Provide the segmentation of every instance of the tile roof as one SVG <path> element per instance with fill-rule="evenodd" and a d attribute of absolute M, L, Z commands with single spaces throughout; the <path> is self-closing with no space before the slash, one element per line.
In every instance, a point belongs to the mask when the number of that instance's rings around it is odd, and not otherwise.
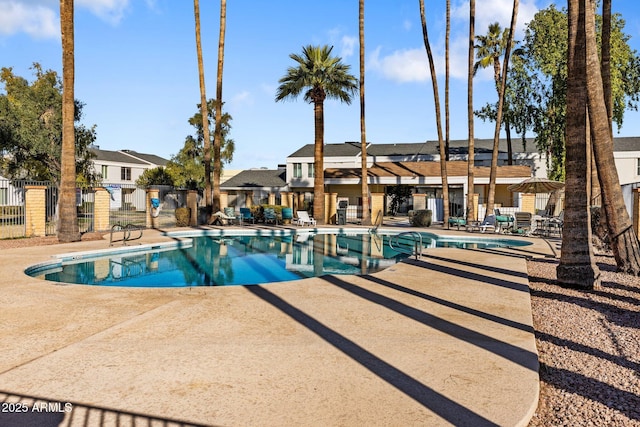
<path fill-rule="evenodd" d="M 96 156 L 96 160 L 122 163 L 147 165 L 151 164 L 153 165 L 164 166 L 167 164 L 168 160 L 158 156 L 151 154 L 138 153 L 131 150 L 123 150 L 117 151 L 103 150 L 96 148 L 91 148 L 91 150 Z"/>
<path fill-rule="evenodd" d="M 259 188 L 264 187 L 273 188 L 286 186 L 285 176 L 286 172 L 284 169 L 278 169 L 274 170 L 268 169 L 252 169 L 248 170 L 245 170 L 232 177 L 228 180 L 221 184 L 221 188 L 231 189 L 234 188 Z"/>
<path fill-rule="evenodd" d="M 440 177 L 440 162 L 384 162 L 376 163 L 367 170 L 368 176 L 373 177 L 405 177 L 409 176 L 424 177 Z M 528 166 L 518 165 L 506 166 L 497 167 L 497 176 L 501 178 L 527 178 L 531 176 L 531 168 Z M 361 174 L 361 168 L 333 168 L 325 170 L 325 178 L 360 178 Z M 467 162 L 463 161 L 451 161 L 447 163 L 447 172 L 448 176 L 467 176 Z M 490 167 L 474 167 L 474 176 L 477 178 L 489 177 L 490 171 Z"/>

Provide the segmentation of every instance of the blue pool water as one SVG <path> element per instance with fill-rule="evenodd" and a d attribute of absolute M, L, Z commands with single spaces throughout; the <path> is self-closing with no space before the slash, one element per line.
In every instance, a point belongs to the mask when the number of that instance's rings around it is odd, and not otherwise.
<path fill-rule="evenodd" d="M 29 275 L 51 281 L 90 285 L 134 287 L 175 287 L 245 285 L 287 281 L 330 274 L 369 274 L 391 266 L 410 255 L 392 249 L 389 244 L 390 234 L 370 234 L 365 230 L 362 234 L 294 233 L 267 236 L 255 234 L 229 235 L 180 235 L 181 238 L 190 237 L 183 244 L 170 247 L 156 246 L 122 248 L 105 254 L 64 255 L 56 262 L 32 267 L 25 272 Z M 424 247 L 484 248 L 528 245 L 526 241 L 502 239 L 460 238 L 452 240 L 421 232 Z M 407 247 L 412 243 L 404 240 Z"/>

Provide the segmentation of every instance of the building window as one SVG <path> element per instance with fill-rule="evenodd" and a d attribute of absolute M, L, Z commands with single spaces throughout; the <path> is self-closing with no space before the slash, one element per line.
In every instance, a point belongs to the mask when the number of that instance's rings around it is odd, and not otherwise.
<path fill-rule="evenodd" d="M 636 175 L 639 175 L 640 177 L 640 158 L 638 158 L 637 161 L 637 171 Z"/>
<path fill-rule="evenodd" d="M 300 163 L 294 163 L 293 166 L 293 177 L 296 178 L 301 178 L 302 176 L 302 164 Z"/>
<path fill-rule="evenodd" d="M 108 166 L 106 165 L 102 165 L 101 168 L 101 175 L 102 179 L 108 179 L 108 173 L 107 175 L 108 170 Z"/>
<path fill-rule="evenodd" d="M 313 163 L 309 163 L 308 166 L 308 177 L 313 178 L 315 177 L 314 172 L 314 168 L 315 164 Z"/>
<path fill-rule="evenodd" d="M 121 180 L 126 181 L 131 181 L 131 168 L 129 167 L 122 167 L 121 170 Z"/>

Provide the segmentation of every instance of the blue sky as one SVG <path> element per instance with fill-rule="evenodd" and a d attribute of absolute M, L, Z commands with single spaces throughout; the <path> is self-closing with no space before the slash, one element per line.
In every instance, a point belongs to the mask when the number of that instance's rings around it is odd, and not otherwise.
<path fill-rule="evenodd" d="M 76 98 L 85 103 L 83 123 L 97 126 L 97 145 L 106 150 L 129 149 L 170 158 L 182 147 L 186 136 L 194 132 L 187 121 L 196 111 L 199 95 L 193 5 L 192 0 L 75 0 Z M 228 0 L 223 93 L 224 108 L 233 117 L 230 137 L 237 143 L 233 162 L 226 169 L 274 168 L 302 145 L 313 143 L 313 107 L 301 99 L 277 103 L 273 100 L 279 80 L 293 63 L 288 55 L 301 52 L 302 46 L 329 44 L 358 77 L 358 2 L 342 0 L 307 1 L 295 0 Z M 410 143 L 437 139 L 432 90 L 422 36 L 417 0 L 367 0 L 365 13 L 366 99 L 366 128 L 368 141 L 375 143 Z M 58 0 L 0 0 L 0 67 L 13 67 L 14 73 L 32 80 L 31 63 L 38 62 L 46 69 L 61 70 Z M 468 1 L 452 0 L 451 67 L 451 139 L 465 139 L 467 135 L 466 94 L 468 15 Z M 325 143 L 360 141 L 359 104 L 357 94 L 350 106 L 329 100 L 325 104 Z M 219 20 L 219 1 L 200 0 L 207 97 L 215 98 Z M 442 101 L 444 86 L 444 1 L 425 0 L 430 41 L 435 55 Z M 485 34 L 489 23 L 497 21 L 508 27 L 511 13 L 512 0 L 476 0 L 476 34 Z M 623 15 L 632 48 L 640 51 L 640 8 L 635 1 L 613 1 L 614 11 Z M 496 100 L 490 69 L 479 74 L 474 83 L 474 108 Z M 520 0 L 517 38 L 522 38 L 522 29 L 538 9 L 546 7 L 551 1 Z M 628 111 L 620 136 L 640 136 L 640 113 Z M 492 138 L 494 125 L 475 119 L 475 137 Z"/>

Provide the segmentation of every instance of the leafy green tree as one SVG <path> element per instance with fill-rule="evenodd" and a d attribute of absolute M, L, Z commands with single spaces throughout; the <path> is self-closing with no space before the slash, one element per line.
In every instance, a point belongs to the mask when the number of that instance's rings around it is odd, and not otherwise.
<path fill-rule="evenodd" d="M 342 59 L 331 55 L 333 47 L 308 45 L 303 48 L 302 55 L 293 54 L 289 56 L 297 63 L 297 67 L 289 67 L 285 76 L 280 79 L 276 95 L 276 102 L 297 97 L 304 92 L 304 100 L 314 105 L 314 192 L 313 215 L 319 224 L 325 224 L 324 191 L 324 102 L 326 98 L 333 98 L 349 104 L 358 87 L 357 78 L 349 73 L 350 66 L 342 63 Z"/>
<path fill-rule="evenodd" d="M 198 104 L 198 111 L 189 119 L 189 123 L 196 129 L 195 135 L 188 135 L 185 140 L 184 146 L 176 155 L 171 158 L 166 167 L 167 172 L 173 178 L 175 186 L 193 189 L 200 188 L 204 188 L 205 184 L 204 155 L 204 131 L 202 117 L 200 111 L 200 104 Z M 227 138 L 229 132 L 231 128 L 230 123 L 232 117 L 227 113 L 221 114 L 221 127 L 222 143 L 221 156 L 223 162 L 228 163 L 232 161 L 235 149 L 235 145 L 232 139 Z M 208 106 L 207 112 L 209 116 L 208 121 L 210 129 L 215 119 L 216 109 L 216 102 L 213 98 L 207 102 Z M 210 139 L 213 132 L 209 131 Z"/>
<path fill-rule="evenodd" d="M 517 132 L 524 136 L 527 130 L 533 130 L 538 151 L 547 157 L 550 178 L 564 180 L 567 72 L 567 14 L 565 9 L 559 10 L 553 5 L 539 11 L 527 27 L 521 49 L 514 53 L 513 67 L 509 71 L 509 86 L 506 93 L 505 106 L 505 120 L 514 125 Z M 628 47 L 629 36 L 623 33 L 625 22 L 620 15 L 613 15 L 611 23 L 611 69 L 612 117 L 618 128 L 622 127 L 625 108 L 636 109 L 640 94 L 640 59 L 636 51 Z M 482 109 L 482 114 L 495 120 L 495 104 Z M 596 25 L 599 29 L 602 23 L 600 17 L 596 17 Z"/>
<path fill-rule="evenodd" d="M 3 175 L 10 178 L 60 182 L 61 168 L 62 124 L 62 83 L 56 72 L 51 70 L 43 70 L 39 63 L 34 63 L 32 67 L 35 78 L 33 82 L 14 74 L 12 68 L 1 68 L 0 80 L 4 85 L 4 94 L 0 94 L 0 149 L 4 155 L 0 160 L 0 167 Z M 89 148 L 96 138 L 95 124 L 90 129 L 79 123 L 82 117 L 83 104 L 75 99 L 74 121 L 75 125 L 75 157 L 76 185 L 89 186 L 99 183 L 99 178 L 93 171 L 92 161 L 94 157 Z"/>
<path fill-rule="evenodd" d="M 148 169 L 144 171 L 136 181 L 136 185 L 142 187 L 148 188 L 155 185 L 163 185 L 174 186 L 173 176 L 162 166 L 157 167 L 152 169 Z"/>

